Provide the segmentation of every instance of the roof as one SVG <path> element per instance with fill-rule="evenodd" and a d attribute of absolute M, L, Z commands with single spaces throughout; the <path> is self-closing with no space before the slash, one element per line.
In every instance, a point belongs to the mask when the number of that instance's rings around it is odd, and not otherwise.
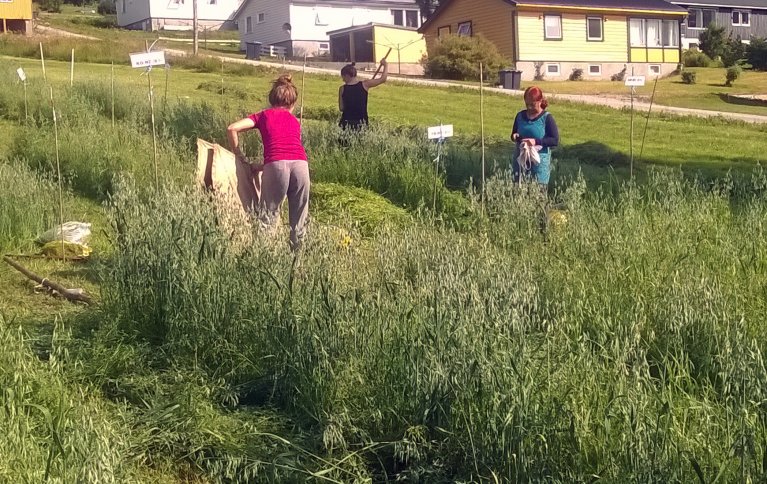
<path fill-rule="evenodd" d="M 392 7 L 409 8 L 418 8 L 415 0 L 283 0 L 289 4 L 311 5 L 322 6 L 358 6 L 390 8 Z M 236 19 L 246 7 L 251 0 L 243 0 L 238 8 L 233 15 L 231 19 Z"/>
<path fill-rule="evenodd" d="M 701 0 L 677 1 L 673 0 L 672 3 L 679 5 L 690 6 L 716 6 L 734 8 L 760 8 L 767 9 L 767 0 Z"/>
<path fill-rule="evenodd" d="M 667 12 L 671 14 L 686 14 L 687 10 L 666 0 L 498 0 L 517 7 L 551 7 L 599 10 L 616 10 L 630 12 Z M 454 0 L 443 0 L 440 5 L 419 30 L 421 32 L 433 22 Z M 750 0 L 760 2 L 767 2 L 767 0 Z"/>
<path fill-rule="evenodd" d="M 338 29 L 326 32 L 329 36 L 369 29 L 371 28 L 378 27 L 408 31 L 417 32 L 417 29 L 412 27 L 407 27 L 389 24 L 370 22 L 370 23 Z"/>

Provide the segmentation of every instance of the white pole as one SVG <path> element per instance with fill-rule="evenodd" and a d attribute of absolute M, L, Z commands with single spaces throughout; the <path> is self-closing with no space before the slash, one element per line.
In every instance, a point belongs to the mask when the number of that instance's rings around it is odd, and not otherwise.
<path fill-rule="evenodd" d="M 23 83 L 24 91 L 24 96 L 25 116 L 25 126 L 28 122 L 28 105 L 27 86 L 27 82 L 25 79 Z"/>
<path fill-rule="evenodd" d="M 39 43 L 40 49 L 41 62 L 43 77 L 45 82 L 46 81 L 47 82 L 46 72 L 45 65 L 44 57 L 43 48 L 42 42 Z"/>
<path fill-rule="evenodd" d="M 72 48 L 71 52 L 71 56 L 70 75 L 70 87 L 74 86 L 73 85 L 74 67 L 74 48 Z"/>
<path fill-rule="evenodd" d="M 486 164 L 485 155 L 485 142 L 484 119 L 484 79 L 483 64 L 480 62 L 480 111 L 481 133 L 481 161 L 482 165 L 481 170 L 482 181 L 481 192 L 481 202 L 483 210 L 485 205 L 485 185 L 486 169 L 485 162 Z"/>
<path fill-rule="evenodd" d="M 60 167 L 59 146 L 59 142 L 57 124 L 57 118 L 53 96 L 52 87 L 49 86 L 50 92 L 50 98 L 54 127 L 55 148 L 56 160 L 56 166 L 58 185 L 59 217 L 62 239 L 61 241 L 62 245 L 62 257 L 66 256 L 64 239 L 63 234 L 63 198 L 62 179 Z"/>

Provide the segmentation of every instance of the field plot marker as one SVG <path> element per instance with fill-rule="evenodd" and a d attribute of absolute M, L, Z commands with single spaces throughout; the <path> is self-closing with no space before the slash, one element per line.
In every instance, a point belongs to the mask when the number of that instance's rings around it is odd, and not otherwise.
<path fill-rule="evenodd" d="M 306 68 L 307 60 L 307 56 L 306 51 L 304 54 L 303 67 L 301 87 L 301 101 L 300 124 L 300 128 L 304 127 L 303 126 L 304 110 L 304 102 L 305 82 Z"/>
<path fill-rule="evenodd" d="M 427 131 L 428 139 L 432 140 L 433 139 L 437 141 L 437 157 L 433 160 L 435 163 L 435 181 L 433 199 L 433 212 L 436 212 L 437 189 L 438 185 L 439 169 L 444 144 L 447 138 L 453 136 L 453 125 L 444 125 L 440 124 L 439 126 L 429 127 Z"/>
<path fill-rule="evenodd" d="M 62 237 L 61 241 L 62 247 L 62 256 L 66 256 L 65 246 L 65 242 L 63 234 L 63 227 L 64 223 L 63 212 L 63 198 L 62 179 L 60 167 L 59 142 L 56 111 L 55 106 L 52 87 L 49 86 L 50 94 L 50 99 L 54 128 L 55 149 L 56 159 L 56 166 L 58 186 L 59 218 L 59 223 L 62 228 Z"/>
<path fill-rule="evenodd" d="M 70 75 L 70 87 L 74 86 L 73 85 L 74 71 L 74 63 L 75 51 L 73 47 L 71 50 L 71 54 Z"/>
<path fill-rule="evenodd" d="M 149 98 L 153 139 L 154 165 L 155 188 L 159 190 L 158 156 L 157 149 L 157 142 L 156 127 L 154 109 L 154 102 L 153 89 L 151 77 L 151 71 L 153 66 L 160 65 L 166 65 L 165 51 L 150 51 L 156 42 L 147 47 L 147 51 L 143 53 L 130 54 L 131 62 L 133 68 L 145 68 L 148 81 L 148 92 Z"/>
<path fill-rule="evenodd" d="M 28 107 L 27 84 L 27 78 L 23 68 L 19 67 L 17 70 L 17 74 L 23 85 L 24 93 L 25 121 L 26 125 L 28 121 Z"/>
<path fill-rule="evenodd" d="M 630 88 L 630 162 L 630 175 L 633 179 L 634 152 L 633 148 L 634 132 L 634 102 L 635 88 L 640 87 L 645 85 L 645 76 L 632 76 L 627 77 L 625 81 L 625 86 Z"/>
<path fill-rule="evenodd" d="M 114 88 L 114 60 L 111 63 L 111 114 L 112 128 L 116 127 L 115 126 L 115 111 Z"/>
<path fill-rule="evenodd" d="M 642 140 L 640 147 L 639 160 L 643 159 L 642 158 L 646 135 L 652 108 L 653 107 L 654 99 L 656 92 L 659 76 L 656 76 L 651 97 L 650 104 L 647 114 Z"/>
<path fill-rule="evenodd" d="M 45 65 L 43 49 L 43 45 L 41 41 L 39 44 L 40 50 L 40 54 L 42 70 L 43 78 L 46 83 L 47 81 Z"/>
<path fill-rule="evenodd" d="M 482 179 L 481 194 L 481 204 L 484 213 L 485 201 L 485 183 L 486 171 L 485 148 L 484 112 L 484 77 L 483 64 L 479 63 L 480 71 L 480 85 L 479 89 L 480 93 L 480 114 L 481 136 L 481 175 Z"/>

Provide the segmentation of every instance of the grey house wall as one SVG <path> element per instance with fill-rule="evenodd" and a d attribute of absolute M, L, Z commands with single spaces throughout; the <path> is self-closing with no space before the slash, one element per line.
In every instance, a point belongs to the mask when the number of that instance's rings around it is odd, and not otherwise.
<path fill-rule="evenodd" d="M 752 36 L 762 38 L 767 37 L 767 9 L 720 7 L 715 7 L 695 6 L 683 4 L 676 4 L 686 8 L 716 9 L 715 21 L 716 25 L 725 27 L 727 32 L 732 33 L 733 37 L 739 36 L 744 40 L 749 40 Z M 732 26 L 732 10 L 745 10 L 750 11 L 750 27 Z M 697 39 L 699 34 L 704 29 L 691 29 L 687 28 L 687 18 L 682 24 L 681 33 L 683 38 L 690 39 Z"/>

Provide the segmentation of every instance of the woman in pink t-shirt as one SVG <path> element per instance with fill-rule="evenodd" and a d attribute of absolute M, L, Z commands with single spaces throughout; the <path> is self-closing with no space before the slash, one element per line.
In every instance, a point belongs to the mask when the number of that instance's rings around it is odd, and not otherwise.
<path fill-rule="evenodd" d="M 299 249 L 305 232 L 308 215 L 310 181 L 307 157 L 301 142 L 301 131 L 299 121 L 292 113 L 299 95 L 290 75 L 286 74 L 281 76 L 275 81 L 269 95 L 270 108 L 251 115 L 230 125 L 227 131 L 230 146 L 240 162 L 249 162 L 239 147 L 239 133 L 255 128 L 259 130 L 262 138 L 264 150 L 264 160 L 261 197 L 259 205 L 259 218 L 266 226 L 274 227 L 279 219 L 279 210 L 283 201 L 287 196 L 291 231 L 290 236 L 291 249 Z"/>

